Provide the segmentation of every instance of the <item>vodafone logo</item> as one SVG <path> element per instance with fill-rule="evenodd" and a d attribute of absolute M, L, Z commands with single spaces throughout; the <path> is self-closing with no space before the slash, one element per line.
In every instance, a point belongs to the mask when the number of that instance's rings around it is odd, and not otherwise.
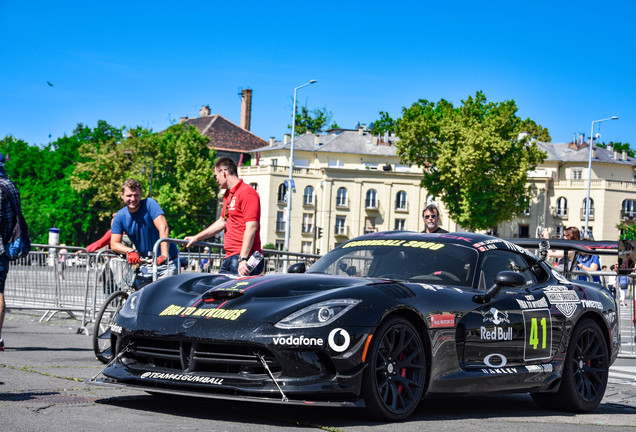
<path fill-rule="evenodd" d="M 331 349 L 336 352 L 342 352 L 346 350 L 349 346 L 350 342 L 350 337 L 349 333 L 345 330 L 341 328 L 336 328 L 329 333 L 328 340 L 328 344 Z"/>

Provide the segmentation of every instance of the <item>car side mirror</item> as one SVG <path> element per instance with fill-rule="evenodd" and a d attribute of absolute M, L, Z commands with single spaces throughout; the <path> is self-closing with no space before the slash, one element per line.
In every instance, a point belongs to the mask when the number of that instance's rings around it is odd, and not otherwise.
<path fill-rule="evenodd" d="M 306 271 L 306 267 L 305 263 L 301 262 L 293 264 L 289 267 L 287 272 L 290 273 L 305 273 Z"/>
<path fill-rule="evenodd" d="M 527 282 L 526 278 L 522 274 L 515 272 L 506 270 L 498 273 L 495 277 L 494 282 L 496 283 L 489 289 L 488 289 L 484 295 L 477 295 L 473 297 L 473 300 L 478 303 L 486 303 L 498 295 L 502 288 L 507 287 L 515 287 L 524 286 Z"/>

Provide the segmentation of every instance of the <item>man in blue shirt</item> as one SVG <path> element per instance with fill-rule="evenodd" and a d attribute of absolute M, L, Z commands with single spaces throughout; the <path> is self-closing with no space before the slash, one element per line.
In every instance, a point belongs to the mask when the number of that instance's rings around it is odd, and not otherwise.
<path fill-rule="evenodd" d="M 600 268 L 600 261 L 598 255 L 592 255 L 581 253 L 578 258 L 577 268 L 582 271 L 598 271 Z M 593 281 L 600 284 L 601 283 L 600 276 L 594 275 L 596 276 L 592 276 Z M 581 275 L 583 276 L 579 276 L 579 279 L 587 280 L 587 276 Z"/>
<path fill-rule="evenodd" d="M 126 254 L 128 262 L 132 265 L 140 264 L 140 256 L 151 257 L 155 242 L 161 238 L 169 238 L 169 228 L 163 211 L 157 202 L 151 198 L 141 199 L 141 183 L 134 179 L 129 179 L 124 182 L 121 191 L 121 197 L 126 207 L 118 211 L 114 217 L 111 232 L 111 249 L 122 254 Z M 177 274 L 178 250 L 174 243 L 161 242 L 161 255 L 157 257 L 158 278 Z M 135 247 L 134 250 L 122 244 L 122 237 L 125 232 Z"/>

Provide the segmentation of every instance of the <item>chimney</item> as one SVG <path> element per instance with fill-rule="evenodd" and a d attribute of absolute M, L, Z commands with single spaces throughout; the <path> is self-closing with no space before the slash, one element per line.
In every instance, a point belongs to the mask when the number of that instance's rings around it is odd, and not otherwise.
<path fill-rule="evenodd" d="M 622 153 L 622 160 L 625 160 L 626 162 L 627 158 L 627 154 L 626 150 L 623 150 Z"/>
<path fill-rule="evenodd" d="M 291 140 L 291 135 L 289 134 L 284 134 L 284 144 L 289 144 Z"/>
<path fill-rule="evenodd" d="M 314 138 L 314 143 L 317 147 L 320 143 L 320 135 L 316 134 Z"/>
<path fill-rule="evenodd" d="M 595 146 L 593 149 L 592 147 L 592 158 L 595 159 L 597 158 L 597 153 L 596 155 L 597 150 Z"/>
<path fill-rule="evenodd" d="M 362 125 L 358 127 L 358 132 L 359 136 L 362 136 L 364 131 L 364 125 Z"/>
<path fill-rule="evenodd" d="M 211 110 L 209 105 L 204 105 L 200 110 L 199 114 L 200 116 L 201 117 L 210 116 Z"/>
<path fill-rule="evenodd" d="M 181 124 L 185 123 L 188 119 L 188 117 L 186 116 L 182 117 L 181 116 L 179 123 Z"/>
<path fill-rule="evenodd" d="M 247 131 L 250 131 L 251 119 L 252 92 L 251 89 L 243 89 L 241 92 L 241 112 L 240 127 Z"/>
<path fill-rule="evenodd" d="M 613 155 L 615 160 L 619 160 L 619 154 L 617 150 L 614 150 Z"/>
<path fill-rule="evenodd" d="M 270 137 L 269 140 L 269 145 L 271 146 L 275 145 L 275 137 Z"/>

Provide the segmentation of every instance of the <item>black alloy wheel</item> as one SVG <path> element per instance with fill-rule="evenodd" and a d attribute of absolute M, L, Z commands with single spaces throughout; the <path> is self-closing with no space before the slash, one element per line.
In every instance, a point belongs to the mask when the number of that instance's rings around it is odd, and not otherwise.
<path fill-rule="evenodd" d="M 427 373 L 427 357 L 421 336 L 410 322 L 400 317 L 393 317 L 381 325 L 373 336 L 367 358 L 368 365 L 366 366 L 362 389 L 362 394 L 367 407 L 367 412 L 371 417 L 383 420 L 399 421 L 408 417 L 417 407 L 424 393 Z"/>

